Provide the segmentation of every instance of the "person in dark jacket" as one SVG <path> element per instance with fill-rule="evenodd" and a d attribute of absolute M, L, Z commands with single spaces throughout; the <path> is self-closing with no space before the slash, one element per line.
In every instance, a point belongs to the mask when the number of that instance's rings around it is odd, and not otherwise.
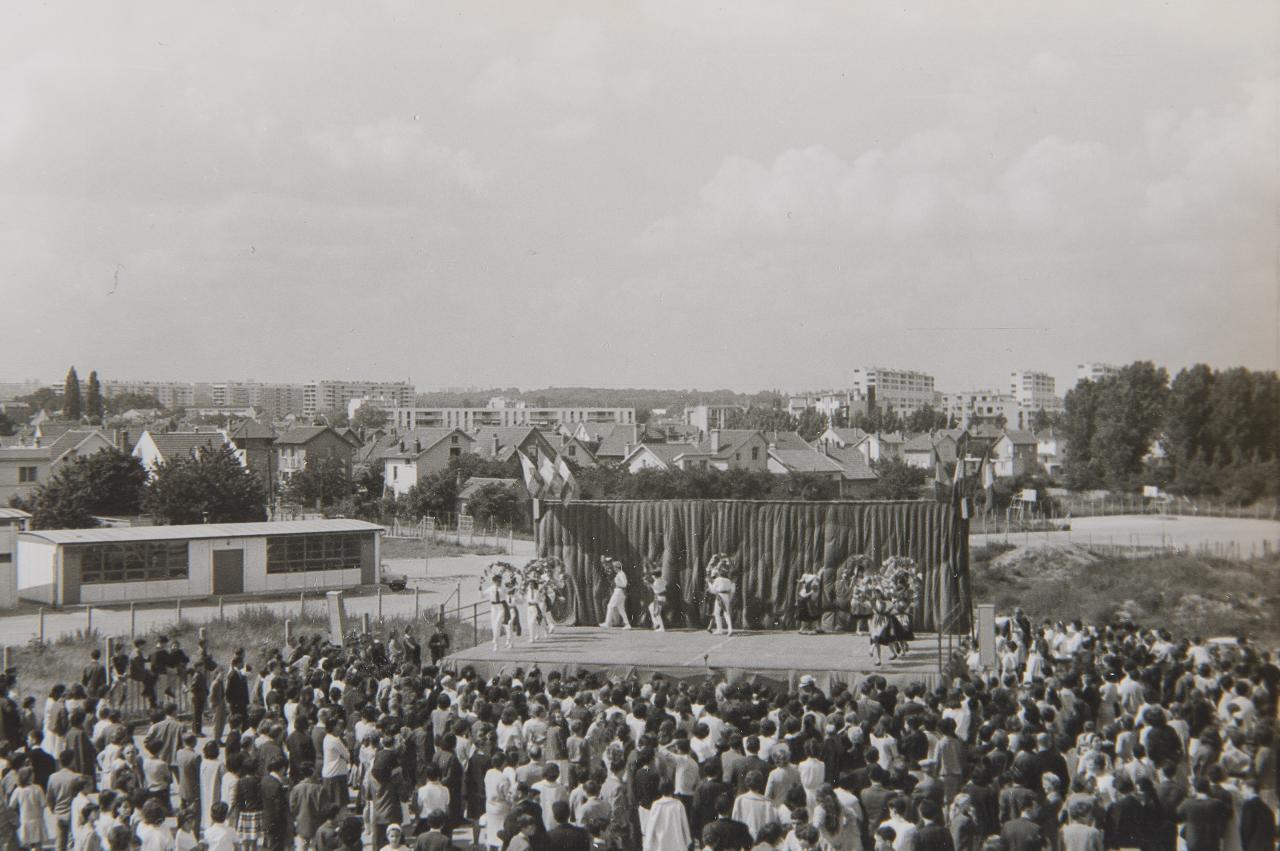
<path fill-rule="evenodd" d="M 1182 833 L 1188 851 L 1221 851 L 1230 814 L 1227 806 L 1212 796 L 1210 783 L 1206 777 L 1196 777 L 1193 787 L 1194 795 L 1178 805 L 1178 820 L 1183 824 Z"/>
<path fill-rule="evenodd" d="M 304 712 L 298 712 L 294 720 L 294 729 L 287 737 L 284 744 L 289 767 L 289 779 L 296 784 L 301 779 L 303 766 L 308 766 L 314 771 L 316 760 L 316 749 L 310 729 L 310 719 Z"/>
<path fill-rule="evenodd" d="M 942 809 L 935 801 L 926 799 L 919 802 L 920 824 L 914 837 L 913 851 L 956 851 L 951 833 L 943 823 Z"/>
<path fill-rule="evenodd" d="M 92 698 L 101 698 L 105 696 L 107 690 L 108 680 L 107 670 L 101 659 L 101 650 L 95 649 L 90 653 L 91 661 L 82 671 L 81 683 L 84 687 L 88 696 Z"/>
<path fill-rule="evenodd" d="M 1240 839 L 1243 851 L 1274 851 L 1276 844 L 1276 815 L 1259 795 L 1259 785 L 1256 780 L 1250 779 L 1245 782 L 1244 796 L 1239 818 Z"/>
<path fill-rule="evenodd" d="M 235 653 L 226 677 L 224 697 L 230 714 L 244 716 L 247 712 L 249 701 L 249 687 L 244 667 L 244 653 L 242 649 L 238 649 Z"/>
<path fill-rule="evenodd" d="M 295 784 L 289 792 L 289 809 L 295 836 L 304 841 L 310 847 L 326 817 L 323 786 L 316 780 L 314 764 L 304 763 L 299 768 Z"/>
<path fill-rule="evenodd" d="M 463 822 L 464 807 L 463 776 L 464 771 L 461 763 L 455 752 L 457 740 L 453 733 L 445 733 L 441 738 L 433 759 L 434 764 L 441 769 L 441 782 L 448 788 L 450 795 L 448 828 L 453 829 Z"/>
<path fill-rule="evenodd" d="M 546 833 L 542 847 L 559 851 L 588 851 L 591 847 L 591 839 L 588 831 L 571 823 L 570 808 L 567 801 L 559 800 L 552 804 L 552 816 L 556 824 Z"/>
<path fill-rule="evenodd" d="M 1110 849 L 1135 848 L 1139 846 L 1144 838 L 1142 805 L 1137 796 L 1134 784 L 1128 775 L 1120 774 L 1115 781 L 1116 800 L 1108 807 L 1104 827 L 1104 838 L 1106 847 Z"/>
<path fill-rule="evenodd" d="M 1005 823 L 1000 833 L 1008 851 L 1041 851 L 1047 844 L 1036 818 L 1037 802 L 1032 798 L 1023 801 L 1018 816 Z"/>
<path fill-rule="evenodd" d="M 261 781 L 263 845 L 267 851 L 284 851 L 289 838 L 291 820 L 290 815 L 289 792 L 286 786 L 284 776 L 289 762 L 281 755 L 277 755 L 271 760 L 269 772 Z"/>

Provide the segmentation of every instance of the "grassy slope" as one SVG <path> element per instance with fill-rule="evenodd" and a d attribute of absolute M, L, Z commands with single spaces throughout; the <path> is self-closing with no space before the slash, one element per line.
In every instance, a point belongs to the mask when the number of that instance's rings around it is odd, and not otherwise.
<path fill-rule="evenodd" d="M 1280 620 L 1273 615 L 1280 607 L 1280 557 L 1244 562 L 1183 556 L 1130 559 L 1096 555 L 1079 546 L 1043 552 L 1019 551 L 1007 546 L 976 548 L 970 555 L 975 601 L 994 603 L 1001 614 L 1020 604 L 1033 620 L 1080 618 L 1099 622 L 1123 610 L 1142 624 L 1166 626 L 1180 636 L 1246 634 L 1269 645 L 1280 640 Z"/>
<path fill-rule="evenodd" d="M 36 642 L 11 650 L 11 662 L 19 672 L 18 693 L 44 696 L 53 684 L 77 682 L 93 648 L 101 646 L 101 636 L 95 634 L 68 636 L 42 646 Z M 220 663 L 226 664 L 236 648 L 244 647 L 250 664 L 257 670 L 270 649 L 283 647 L 285 617 L 266 605 L 241 611 L 235 618 L 203 624 L 213 657 Z M 161 633 L 179 640 L 189 655 L 194 653 L 201 625 L 185 623 L 161 628 L 145 636 L 149 645 Z M 296 633 L 307 634 L 328 633 L 328 619 L 318 602 L 301 621 L 295 612 L 289 616 Z M 471 621 L 448 620 L 446 626 L 456 650 L 473 645 Z M 430 658 L 425 643 L 434 630 L 434 622 L 418 620 L 414 632 L 423 647 L 423 660 Z M 388 617 L 385 622 L 385 629 L 401 631 L 414 622 L 410 617 Z M 359 619 L 349 619 L 348 629 L 359 629 Z M 481 625 L 481 641 L 488 639 L 487 623 Z M 378 633 L 376 622 L 372 628 Z"/>

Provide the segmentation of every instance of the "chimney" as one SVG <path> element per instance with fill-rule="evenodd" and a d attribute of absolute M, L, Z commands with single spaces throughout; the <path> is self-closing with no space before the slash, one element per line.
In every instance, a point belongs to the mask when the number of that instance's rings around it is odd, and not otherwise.
<path fill-rule="evenodd" d="M 404 452 L 406 448 L 406 446 L 404 440 L 402 439 L 399 443 L 399 450 L 400 452 Z"/>
<path fill-rule="evenodd" d="M 718 454 L 720 449 L 720 429 L 713 429 L 710 433 L 710 450 L 711 454 Z"/>
<path fill-rule="evenodd" d="M 419 438 L 415 438 L 414 443 L 414 449 L 415 453 L 421 453 L 422 449 L 421 442 Z"/>
<path fill-rule="evenodd" d="M 624 458 L 629 457 L 632 452 L 635 448 L 635 445 L 629 442 L 624 444 Z"/>
<path fill-rule="evenodd" d="M 492 457 L 496 459 L 498 456 L 500 448 L 499 438 L 497 434 L 495 433 L 492 438 Z"/>

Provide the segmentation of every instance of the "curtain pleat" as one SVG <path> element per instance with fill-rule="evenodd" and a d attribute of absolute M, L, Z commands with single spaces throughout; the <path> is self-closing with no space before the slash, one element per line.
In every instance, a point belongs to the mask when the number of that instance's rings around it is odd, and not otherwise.
<path fill-rule="evenodd" d="M 723 551 L 740 566 L 733 618 L 748 628 L 796 628 L 797 577 L 814 567 L 838 573 L 855 556 L 868 555 L 878 564 L 893 554 L 913 557 L 924 576 L 913 617 L 917 630 L 933 631 L 944 625 L 950 632 L 969 632 L 971 611 L 967 525 L 952 505 L 926 501 L 838 502 L 699 500 L 659 501 L 589 501 L 547 506 L 539 522 L 539 554 L 563 559 L 570 578 L 570 598 L 578 624 L 593 624 L 601 621 L 613 585 L 600 568 L 602 558 L 620 559 L 632 585 L 627 608 L 634 623 L 640 617 L 646 597 L 641 591 L 644 571 L 658 568 L 668 583 L 667 624 L 702 628 L 707 622 L 705 566 L 713 554 Z"/>

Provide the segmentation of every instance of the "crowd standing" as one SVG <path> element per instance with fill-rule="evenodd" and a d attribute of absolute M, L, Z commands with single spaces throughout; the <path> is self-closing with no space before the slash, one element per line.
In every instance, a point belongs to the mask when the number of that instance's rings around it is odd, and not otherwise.
<path fill-rule="evenodd" d="M 1280 667 L 1246 641 L 1212 643 L 1128 624 L 1033 623 L 1018 611 L 1002 623 L 993 670 L 976 649 L 963 645 L 940 683 L 893 683 L 878 673 L 850 685 L 801 675 L 790 688 L 759 683 L 516 669 L 496 678 L 441 667 L 441 630 L 423 647 L 410 629 L 381 640 L 356 636 L 340 647 L 319 636 L 303 636 L 251 664 L 243 651 L 216 660 L 202 644 L 189 654 L 164 638 L 112 659 L 91 658 L 79 683 L 55 686 L 43 701 L 19 696 L 13 677 L 0 679 L 0 851 L 19 848 L 255 851 L 416 848 L 577 849 L 759 851 L 1095 851 L 1136 848 L 1146 851 L 1261 851 L 1275 848 L 1277 769 L 1274 745 Z M 124 713 L 131 698 L 149 706 L 150 718 L 138 725 Z"/>

